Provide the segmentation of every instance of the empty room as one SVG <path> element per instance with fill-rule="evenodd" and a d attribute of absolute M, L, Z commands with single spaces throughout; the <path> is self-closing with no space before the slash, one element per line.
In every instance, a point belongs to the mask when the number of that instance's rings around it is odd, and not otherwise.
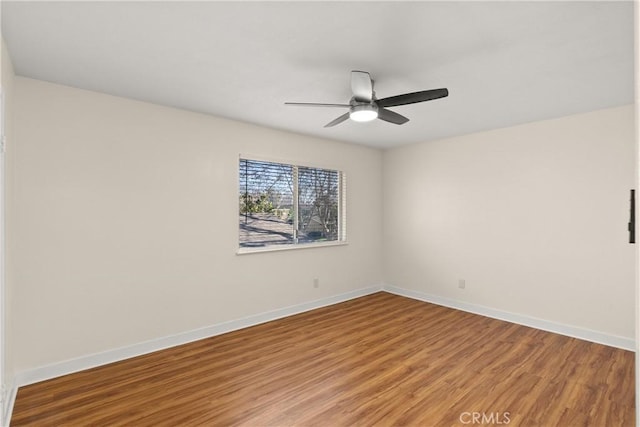
<path fill-rule="evenodd" d="M 637 272 L 635 192 L 637 172 L 633 1 L 507 2 L 432 2 L 2 1 L 0 200 L 0 425 L 10 426 L 435 426 L 498 425 L 529 426 L 636 426 Z"/>

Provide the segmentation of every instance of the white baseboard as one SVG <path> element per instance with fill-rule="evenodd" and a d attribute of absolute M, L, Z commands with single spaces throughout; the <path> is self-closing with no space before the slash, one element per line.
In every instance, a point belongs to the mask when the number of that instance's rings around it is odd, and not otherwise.
<path fill-rule="evenodd" d="M 18 389 L 17 386 L 12 386 L 7 390 L 6 400 L 2 409 L 2 427 L 9 427 L 16 398 Z"/>
<path fill-rule="evenodd" d="M 600 332 L 554 322 L 519 314 L 504 311 L 480 305 L 468 303 L 461 301 L 408 289 L 401 288 L 390 285 L 384 285 L 383 290 L 390 293 L 455 309 L 530 327 L 592 342 L 631 351 L 636 351 L 636 345 L 634 339 L 612 335 Z"/>
<path fill-rule="evenodd" d="M 381 291 L 382 286 L 375 286 L 348 292 L 334 296 L 271 311 L 186 332 L 140 343 L 129 346 L 89 355 L 17 373 L 15 377 L 15 384 L 19 387 L 92 368 L 161 350 L 218 335 L 300 313 L 349 300 Z"/>

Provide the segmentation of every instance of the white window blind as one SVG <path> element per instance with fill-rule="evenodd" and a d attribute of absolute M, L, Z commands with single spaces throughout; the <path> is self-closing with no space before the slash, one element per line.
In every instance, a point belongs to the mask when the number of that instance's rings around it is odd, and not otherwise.
<path fill-rule="evenodd" d="M 346 241 L 346 216 L 344 199 L 346 186 L 344 174 L 340 171 L 241 158 L 239 164 L 239 248 L 263 248 L 271 246 L 298 245 L 340 241 Z"/>

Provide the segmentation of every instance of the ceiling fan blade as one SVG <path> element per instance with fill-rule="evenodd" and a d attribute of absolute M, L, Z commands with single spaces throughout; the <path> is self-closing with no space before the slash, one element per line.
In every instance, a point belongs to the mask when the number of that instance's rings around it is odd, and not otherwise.
<path fill-rule="evenodd" d="M 316 103 L 309 103 L 289 102 L 285 102 L 285 105 L 300 106 L 321 107 L 350 107 L 350 105 L 348 104 L 338 104 Z"/>
<path fill-rule="evenodd" d="M 393 111 L 383 108 L 378 108 L 378 118 L 385 121 L 399 125 L 404 124 L 410 120 L 406 117 L 401 115 Z"/>
<path fill-rule="evenodd" d="M 349 118 L 349 113 L 345 113 L 327 124 L 324 126 L 325 128 L 330 127 L 332 127 L 343 122 Z"/>
<path fill-rule="evenodd" d="M 371 102 L 373 95 L 373 85 L 372 80 L 369 73 L 361 71 L 351 71 L 351 87 L 353 95 L 356 101 L 361 102 Z"/>
<path fill-rule="evenodd" d="M 448 91 L 445 87 L 440 89 L 437 89 L 415 92 L 384 98 L 377 101 L 378 107 L 388 107 L 404 105 L 422 102 L 442 98 L 448 96 Z"/>

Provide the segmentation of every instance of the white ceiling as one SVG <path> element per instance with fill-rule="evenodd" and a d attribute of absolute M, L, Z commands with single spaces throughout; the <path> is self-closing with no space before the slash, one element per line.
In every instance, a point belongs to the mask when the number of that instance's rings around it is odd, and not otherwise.
<path fill-rule="evenodd" d="M 163 2 L 2 2 L 2 31 L 17 74 L 76 87 L 196 111 L 320 137 L 380 147 L 391 147 L 633 103 L 633 2 Z M 427 89 L 448 87 L 450 97 L 391 109 L 412 119 L 402 127 L 378 120 L 370 123 L 345 122 L 331 129 L 322 126 L 346 111 L 339 109 L 283 106 L 284 101 L 346 103 L 350 97 L 350 70 L 368 70 L 374 79 L 378 98 Z"/>

